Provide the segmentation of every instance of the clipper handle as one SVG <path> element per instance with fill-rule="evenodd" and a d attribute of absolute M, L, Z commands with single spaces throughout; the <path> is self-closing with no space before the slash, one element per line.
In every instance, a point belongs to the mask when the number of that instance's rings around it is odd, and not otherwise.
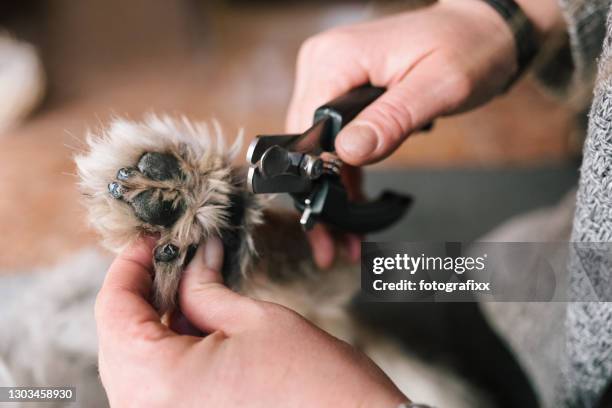
<path fill-rule="evenodd" d="M 346 191 L 338 179 L 330 179 L 323 182 L 311 208 L 316 221 L 322 221 L 345 231 L 360 234 L 372 233 L 386 228 L 399 221 L 411 205 L 413 200 L 410 196 L 400 194 L 388 191 L 383 192 L 377 199 L 365 202 L 350 202 Z M 307 196 L 299 194 L 292 194 L 296 208 L 303 213 L 306 209 L 305 200 Z"/>
<path fill-rule="evenodd" d="M 387 89 L 368 85 L 356 88 L 318 108 L 315 112 L 314 117 L 314 124 L 324 119 L 330 119 L 329 131 L 324 136 L 320 142 L 323 150 L 330 152 L 335 151 L 334 143 L 336 137 L 339 132 L 346 124 L 352 120 L 364 109 L 384 93 Z"/>
<path fill-rule="evenodd" d="M 371 85 L 365 85 L 354 89 L 345 94 L 340 96 L 320 107 L 315 111 L 314 118 L 314 124 L 325 119 L 329 119 L 328 131 L 323 135 L 320 142 L 321 146 L 324 151 L 332 152 L 336 151 L 334 145 L 336 136 L 345 125 L 356 117 L 359 113 L 383 94 L 387 88 L 375 87 Z M 423 131 L 428 131 L 432 129 L 434 123 L 429 123 L 418 130 Z"/>

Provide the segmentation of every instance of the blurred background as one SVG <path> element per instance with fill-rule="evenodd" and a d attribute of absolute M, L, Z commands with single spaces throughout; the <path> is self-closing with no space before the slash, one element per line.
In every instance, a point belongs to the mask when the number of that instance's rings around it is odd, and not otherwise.
<path fill-rule="evenodd" d="M 257 134 L 283 131 L 284 118 L 292 87 L 295 56 L 300 45 L 307 37 L 330 27 L 370 18 L 387 10 L 388 3 L 349 1 L 326 2 L 270 1 L 206 1 L 90 0 L 86 2 L 23 0 L 18 2 L 2 2 L 0 25 L 18 38 L 33 43 L 39 50 L 47 80 L 44 101 L 21 125 L 3 133 L 0 143 L 0 269 L 13 269 L 48 263 L 77 248 L 95 242 L 95 238 L 86 228 L 75 187 L 74 167 L 70 156 L 82 146 L 81 140 L 87 128 L 97 129 L 105 124 L 113 114 L 137 118 L 147 112 L 164 112 L 186 115 L 195 120 L 218 118 L 229 135 L 244 127 L 248 138 Z M 375 169 L 449 169 L 536 168 L 562 166 L 573 159 L 580 148 L 573 112 L 539 91 L 531 79 L 526 79 L 510 92 L 487 106 L 474 112 L 438 121 L 432 133 L 413 135 L 394 156 Z M 410 6 L 416 2 L 405 1 L 400 6 Z"/>
<path fill-rule="evenodd" d="M 12 270 L 49 264 L 78 248 L 95 243 L 96 237 L 88 230 L 76 189 L 72 154 L 81 147 L 85 130 L 101 128 L 113 114 L 137 119 L 145 112 L 183 114 L 195 120 L 219 119 L 230 136 L 244 126 L 247 136 L 284 131 L 284 118 L 292 87 L 295 56 L 302 41 L 311 35 L 337 25 L 362 20 L 394 9 L 412 7 L 416 1 L 396 3 L 361 1 L 206 1 L 92 0 L 76 2 L 69 0 L 24 0 L 0 4 L 0 26 L 18 38 L 36 45 L 46 74 L 45 94 L 41 104 L 21 123 L 2 133 L 0 144 L 0 270 Z M 473 228 L 462 236 L 471 238 L 512 214 L 554 200 L 574 182 L 575 157 L 580 150 L 580 132 L 572 110 L 542 93 L 529 77 L 511 91 L 484 108 L 452 118 L 439 120 L 431 133 L 412 136 L 393 157 L 371 170 L 374 178 L 383 171 L 409 176 L 407 190 L 417 193 L 417 215 L 410 218 L 426 230 L 412 228 L 408 236 L 424 239 Z M 474 230 L 474 223 L 489 213 L 489 221 Z M 439 223 L 440 210 L 447 215 Z M 491 199 L 498 205 L 486 204 Z"/>
<path fill-rule="evenodd" d="M 186 0 L 164 1 L 136 0 L 24 0 L 0 3 L 0 32 L 5 29 L 13 38 L 33 45 L 39 55 L 44 79 L 44 94 L 29 101 L 34 108 L 26 117 L 0 132 L 0 276 L 0 297 L 9 303 L 33 285 L 24 272 L 35 270 L 44 273 L 70 255 L 96 245 L 97 237 L 88 227 L 77 190 L 73 154 L 81 148 L 87 129 L 98 130 L 116 115 L 137 119 L 149 112 L 185 115 L 194 120 L 218 119 L 231 137 L 244 127 L 248 139 L 258 134 L 284 132 L 284 118 L 292 89 L 295 58 L 300 45 L 306 38 L 328 28 L 415 6 L 427 2 L 321 1 Z M 514 216 L 536 208 L 554 205 L 576 184 L 585 115 L 543 91 L 531 76 L 525 77 L 510 91 L 485 107 L 469 113 L 437 121 L 432 132 L 414 135 L 389 159 L 367 170 L 366 188 L 371 194 L 388 187 L 415 195 L 415 207 L 401 223 L 371 239 L 415 241 L 442 240 L 474 240 Z M 369 319 L 398 331 L 415 348 L 425 341 L 430 355 L 451 354 L 467 357 L 456 364 L 497 396 L 501 406 L 531 406 L 532 394 L 513 358 L 481 318 L 475 305 L 424 308 L 420 305 L 369 305 L 363 308 Z M 1 79 L 16 61 L 0 40 L 0 108 L 15 105 L 12 92 L 22 84 Z M 91 290 L 95 291 L 109 258 L 72 263 L 74 269 L 98 268 Z M 29 316 L 40 316 L 39 298 L 48 284 L 44 279 L 33 293 Z M 94 356 L 85 362 L 93 381 L 98 382 Z M 95 356 L 95 338 L 84 340 L 90 354 Z M 59 323 L 56 327 L 70 339 L 77 337 Z M 23 277 L 26 286 L 14 286 L 16 274 Z M 571 195 L 568 208 L 560 215 L 571 220 Z M 46 320 L 55 320 L 55 309 L 49 307 Z M 81 323 L 73 323 L 76 332 L 94 333 L 83 329 Z M 19 364 L 28 361 L 29 348 L 24 345 L 24 357 Z M 545 372 L 539 382 L 541 390 L 547 387 Z M 73 309 L 90 311 L 91 303 Z M 18 346 L 24 338 L 16 335 L 13 345 Z M 91 322 L 90 315 L 73 322 Z M 55 372 L 58 362 L 52 360 L 50 372 Z M 79 279 L 89 279 L 86 269 Z M 466 333 L 462 342 L 456 333 Z"/>

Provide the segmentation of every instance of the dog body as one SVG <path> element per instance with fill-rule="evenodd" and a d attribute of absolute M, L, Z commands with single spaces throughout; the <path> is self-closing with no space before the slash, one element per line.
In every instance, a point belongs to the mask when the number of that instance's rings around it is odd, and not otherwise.
<path fill-rule="evenodd" d="M 354 346 L 367 355 L 387 374 L 402 391 L 414 401 L 426 403 L 434 407 L 464 408 L 493 406 L 484 395 L 441 364 L 424 361 L 401 346 L 399 342 L 384 333 L 380 333 L 356 319 L 349 306 L 352 299 L 359 289 L 359 268 L 338 259 L 330 270 L 320 272 L 312 260 L 310 247 L 295 215 L 276 210 L 264 212 L 263 223 L 255 228 L 255 246 L 260 257 L 253 265 L 252 275 L 242 281 L 239 291 L 249 296 L 283 305 L 295 311 L 322 329 Z"/>
<path fill-rule="evenodd" d="M 225 249 L 223 272 L 226 283 L 235 290 L 252 297 L 281 304 L 295 311 L 324 330 L 360 349 L 377 363 L 410 399 L 445 408 L 482 407 L 491 406 L 482 394 L 442 366 L 426 363 L 402 348 L 392 339 L 365 327 L 352 316 L 349 305 L 359 286 L 358 268 L 338 259 L 331 271 L 320 271 L 314 264 L 306 237 L 294 214 L 267 209 L 263 199 L 246 191 L 242 170 L 231 164 L 240 148 L 241 137 L 227 150 L 220 129 L 215 125 L 213 136 L 207 125 L 151 116 L 141 123 L 118 120 L 102 134 L 88 136 L 89 152 L 77 157 L 76 161 L 92 224 L 101 234 L 107 246 L 117 252 L 141 234 L 156 233 L 160 236 L 155 253 L 154 303 L 162 314 L 175 308 L 177 290 L 183 268 L 199 243 L 214 235 L 221 236 Z"/>

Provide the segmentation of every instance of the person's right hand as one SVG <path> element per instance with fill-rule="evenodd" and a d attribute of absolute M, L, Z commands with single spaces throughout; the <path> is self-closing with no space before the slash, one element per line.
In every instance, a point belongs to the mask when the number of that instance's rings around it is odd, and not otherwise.
<path fill-rule="evenodd" d="M 387 92 L 367 108 L 343 129 L 336 140 L 336 151 L 343 161 L 356 167 L 379 161 L 391 154 L 409 135 L 440 116 L 464 111 L 484 103 L 504 90 L 518 69 L 513 35 L 508 25 L 491 6 L 480 0 L 441 0 L 435 5 L 369 22 L 332 29 L 310 38 L 303 44 L 298 57 L 295 87 L 287 118 L 287 132 L 292 133 L 302 132 L 310 126 L 316 108 L 356 87 L 367 83 L 388 88 Z M 562 21 L 558 4 L 555 0 L 515 0 L 535 26 L 536 34 L 541 40 Z M 322 268 L 331 266 L 337 253 L 336 245 L 326 225 L 318 224 L 309 236 L 316 263 Z M 359 168 L 351 168 L 343 177 L 350 194 L 355 197 L 360 195 Z M 348 234 L 343 239 L 345 251 L 353 262 L 359 258 L 359 237 Z"/>
<path fill-rule="evenodd" d="M 298 57 L 295 87 L 287 118 L 287 132 L 292 133 L 302 132 L 310 125 L 316 108 L 354 88 L 369 82 L 376 86 L 388 87 L 388 91 L 360 114 L 341 131 L 336 140 L 336 151 L 343 161 L 356 167 L 381 160 L 393 152 L 408 135 L 439 116 L 463 110 L 483 102 L 500 92 L 517 69 L 513 35 L 498 13 L 480 0 L 455 0 L 365 23 L 333 29 L 310 38 L 303 44 Z M 320 268 L 329 268 L 337 256 L 338 248 L 342 248 L 352 262 L 358 261 L 360 253 L 360 237 L 347 233 L 338 241 L 334 239 L 327 225 L 317 224 L 308 235 L 315 261 Z M 343 180 L 352 198 L 359 198 L 361 187 L 360 168 L 347 166 L 350 171 L 343 171 Z"/>
<path fill-rule="evenodd" d="M 336 151 L 343 161 L 357 166 L 379 161 L 393 152 L 407 136 L 439 116 L 467 110 L 485 102 L 502 91 L 517 70 L 516 53 L 513 35 L 507 24 L 491 6 L 479 0 L 446 1 L 424 8 L 360 24 L 332 29 L 312 37 L 303 44 L 298 57 L 295 88 L 287 119 L 287 131 L 294 134 L 303 131 L 311 124 L 313 113 L 317 107 L 354 88 L 369 82 L 375 86 L 387 87 L 388 91 L 362 112 L 340 132 L 336 141 Z"/>

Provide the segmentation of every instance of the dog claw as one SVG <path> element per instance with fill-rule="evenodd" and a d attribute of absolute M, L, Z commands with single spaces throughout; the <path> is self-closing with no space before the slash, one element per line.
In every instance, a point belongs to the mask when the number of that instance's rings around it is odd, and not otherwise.
<path fill-rule="evenodd" d="M 166 245 L 159 246 L 155 249 L 154 253 L 154 257 L 156 261 L 161 262 L 170 262 L 177 258 L 179 252 L 178 247 L 172 244 L 164 244 Z"/>
<path fill-rule="evenodd" d="M 108 190 L 111 196 L 116 199 L 120 199 L 123 197 L 124 189 L 120 184 L 116 182 L 111 182 L 113 183 L 108 184 Z"/>
<path fill-rule="evenodd" d="M 116 177 L 119 180 L 123 181 L 127 181 L 133 173 L 133 170 L 128 168 L 122 168 L 118 170 Z"/>

